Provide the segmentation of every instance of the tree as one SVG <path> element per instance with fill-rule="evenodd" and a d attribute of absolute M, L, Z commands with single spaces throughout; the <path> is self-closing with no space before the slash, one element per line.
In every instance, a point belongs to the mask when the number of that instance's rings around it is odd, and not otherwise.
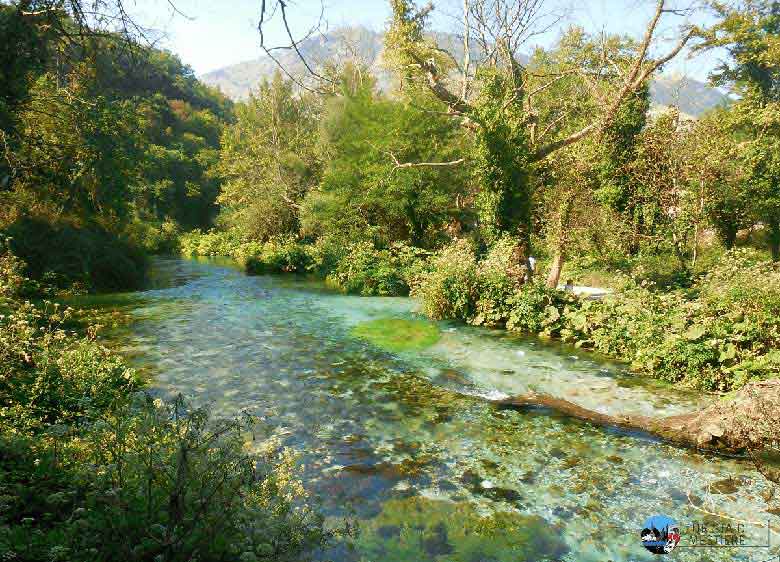
<path fill-rule="evenodd" d="M 536 183 L 542 187 L 539 217 L 552 259 L 547 284 L 551 287 L 557 286 L 564 262 L 575 237 L 591 241 L 598 239 L 591 249 L 601 251 L 605 237 L 614 235 L 615 218 L 630 215 L 635 183 L 631 181 L 628 165 L 636 158 L 637 139 L 646 122 L 649 105 L 649 89 L 646 84 L 627 98 L 608 127 L 599 135 L 589 137 L 557 151 L 556 157 L 534 164 L 535 172 L 539 177 Z M 540 123 L 548 123 L 545 129 L 558 128 L 558 135 L 565 136 L 584 127 L 599 110 L 597 101 L 608 94 L 609 83 L 598 84 L 587 78 L 589 72 L 597 72 L 605 47 L 618 60 L 623 59 L 636 48 L 635 42 L 627 38 L 612 36 L 592 38 L 578 28 L 571 28 L 561 38 L 555 48 L 548 50 L 537 49 L 527 66 L 532 89 L 543 88 L 535 95 L 534 106 Z M 551 83 L 549 76 L 560 77 Z M 581 72 L 569 72 L 576 66 Z M 579 243 L 579 250 L 583 249 L 585 244 Z"/>
<path fill-rule="evenodd" d="M 371 238 L 380 246 L 402 239 L 418 246 L 431 246 L 449 223 L 462 218 L 459 206 L 467 180 L 465 171 L 453 163 L 462 147 L 459 128 L 447 117 L 439 115 L 426 100 L 388 99 L 375 91 L 373 79 L 363 71 L 354 77 L 348 67 L 342 75 L 340 92 L 326 100 L 321 132 L 323 153 L 326 162 L 320 186 L 308 195 L 304 204 L 304 226 L 307 233 L 353 240 Z"/>
<path fill-rule="evenodd" d="M 518 48 L 535 32 L 534 27 L 543 16 L 540 0 L 509 3 L 496 0 L 465 1 L 464 9 L 464 57 L 462 62 L 427 39 L 424 32 L 431 6 L 419 10 L 408 0 L 391 0 L 393 14 L 386 38 L 388 57 L 401 76 L 404 87 L 424 90 L 444 105 L 444 110 L 474 134 L 477 166 L 481 168 L 482 190 L 481 222 L 487 225 L 488 238 L 496 229 L 510 232 L 520 239 L 515 256 L 521 264 L 529 252 L 531 234 L 531 185 L 528 180 L 531 165 L 544 160 L 557 151 L 593 135 L 602 135 L 612 125 L 625 102 L 643 88 L 652 74 L 681 51 L 694 34 L 694 28 L 683 29 L 679 42 L 665 55 L 650 60 L 649 53 L 661 18 L 669 11 L 664 0 L 657 1 L 655 13 L 641 41 L 630 51 L 612 47 L 606 41 L 601 49 L 570 50 L 572 64 L 537 85 L 532 85 L 534 76 L 518 60 Z M 596 116 L 573 130 L 567 128 L 568 111 L 545 122 L 535 103 L 535 97 L 575 73 L 590 89 Z M 481 60 L 471 61 L 469 37 L 479 42 L 483 52 Z M 450 74 L 455 70 L 461 73 L 460 91 L 453 89 Z"/>
<path fill-rule="evenodd" d="M 755 216 L 767 229 L 770 249 L 774 260 L 780 260 L 780 3 L 776 0 L 746 0 L 735 6 L 717 1 L 712 3 L 712 8 L 721 20 L 707 35 L 702 48 L 724 47 L 728 52 L 730 60 L 724 62 L 710 78 L 716 85 L 731 86 L 739 98 L 734 104 L 730 117 L 734 134 L 741 137 L 740 151 L 748 176 L 746 180 L 751 188 Z"/>
<path fill-rule="evenodd" d="M 263 240 L 279 234 L 298 234 L 300 205 L 307 192 L 319 182 L 320 164 L 316 146 L 318 103 L 312 96 L 295 94 L 292 81 L 284 80 L 278 71 L 270 81 L 264 82 L 248 102 L 237 107 L 235 123 L 224 132 L 218 170 L 224 182 L 218 201 L 223 206 L 221 218 L 227 225 L 235 227 L 246 237 Z"/>
<path fill-rule="evenodd" d="M 732 129 L 731 120 L 732 112 L 730 108 L 722 107 L 716 109 L 698 120 L 690 130 L 683 148 L 686 155 L 686 176 L 691 189 L 699 194 L 701 207 L 710 223 L 727 249 L 734 247 L 738 231 L 752 225 L 754 219 L 752 209 L 753 202 L 751 190 L 741 159 L 740 146 L 741 140 Z"/>

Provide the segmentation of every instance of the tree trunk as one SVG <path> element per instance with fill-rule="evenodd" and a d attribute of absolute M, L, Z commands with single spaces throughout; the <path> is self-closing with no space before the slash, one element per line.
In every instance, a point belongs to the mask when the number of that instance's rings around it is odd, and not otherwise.
<path fill-rule="evenodd" d="M 507 273 L 519 285 L 532 282 L 534 273 L 530 257 L 530 249 L 529 239 L 524 230 L 520 230 L 519 237 L 519 241 L 513 250 Z"/>
<path fill-rule="evenodd" d="M 771 255 L 774 262 L 780 261 L 780 223 L 775 222 L 769 225 L 769 242 Z"/>
<path fill-rule="evenodd" d="M 633 415 L 608 415 L 582 407 L 566 400 L 549 395 L 532 392 L 528 394 L 492 401 L 499 408 L 519 409 L 541 407 L 600 426 L 615 427 L 647 433 L 674 444 L 724 453 L 742 452 L 748 449 L 757 450 L 766 447 L 768 443 L 776 443 L 780 435 L 762 435 L 754 428 L 759 427 L 771 428 L 776 434 L 780 434 L 780 378 L 750 383 L 737 392 L 731 401 L 714 400 L 711 405 L 691 413 L 661 418 Z"/>
<path fill-rule="evenodd" d="M 547 280 L 546 286 L 553 289 L 557 287 L 558 285 L 564 261 L 563 249 L 559 248 L 554 257 Z"/>
<path fill-rule="evenodd" d="M 564 198 L 560 205 L 557 220 L 557 246 L 546 284 L 547 288 L 557 288 L 565 258 L 565 251 L 569 233 L 568 230 L 574 203 L 575 192 L 564 193 Z"/>
<path fill-rule="evenodd" d="M 723 230 L 723 238 L 724 244 L 727 250 L 729 250 L 733 248 L 735 244 L 737 235 L 737 229 L 728 228 Z"/>

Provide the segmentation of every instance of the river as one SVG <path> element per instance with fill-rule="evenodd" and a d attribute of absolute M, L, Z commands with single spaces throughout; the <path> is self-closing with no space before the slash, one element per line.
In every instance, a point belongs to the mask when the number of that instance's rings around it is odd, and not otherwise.
<path fill-rule="evenodd" d="M 607 413 L 630 412 L 665 415 L 689 411 L 711 398 L 647 382 L 627 374 L 622 366 L 562 344 L 451 323 L 438 323 L 442 335 L 437 344 L 417 352 L 390 353 L 352 335 L 352 328 L 371 319 L 417 317 L 412 299 L 355 297 L 338 294 L 318 283 L 290 276 L 248 277 L 227 262 L 156 259 L 152 287 L 141 293 L 132 313 L 137 319 L 121 337 L 121 348 L 152 374 L 152 391 L 164 396 L 181 392 L 197 403 L 210 404 L 217 415 L 233 415 L 243 409 L 261 416 L 279 442 L 300 452 L 304 483 L 333 522 L 348 518 L 359 523 L 361 531 L 352 549 L 341 545 L 322 555 L 333 560 L 376 561 L 638 561 L 658 558 L 644 550 L 638 537 L 645 518 L 664 513 L 679 522 L 683 539 L 673 555 L 680 560 L 768 560 L 779 548 L 691 548 L 704 537 L 693 532 L 704 524 L 711 530 L 742 521 L 743 543 L 760 546 L 767 543 L 767 520 L 780 528 L 780 517 L 766 513 L 770 485 L 746 462 L 715 457 L 671 446 L 642 435 L 590 426 L 541 410 L 500 410 L 484 399 L 538 389 Z M 780 537 L 771 532 L 770 544 L 780 543 Z"/>

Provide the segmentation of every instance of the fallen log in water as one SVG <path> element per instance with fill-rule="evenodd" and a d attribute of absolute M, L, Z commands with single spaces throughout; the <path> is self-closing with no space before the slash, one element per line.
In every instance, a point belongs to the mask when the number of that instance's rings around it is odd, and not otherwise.
<path fill-rule="evenodd" d="M 731 453 L 775 447 L 780 440 L 780 378 L 750 383 L 726 399 L 720 400 L 698 411 L 686 414 L 659 418 L 634 415 L 609 415 L 585 408 L 566 400 L 546 394 L 533 393 L 493 401 L 498 407 L 506 408 L 544 407 L 574 418 L 598 425 L 645 432 L 669 442 L 685 446 L 725 453 Z"/>

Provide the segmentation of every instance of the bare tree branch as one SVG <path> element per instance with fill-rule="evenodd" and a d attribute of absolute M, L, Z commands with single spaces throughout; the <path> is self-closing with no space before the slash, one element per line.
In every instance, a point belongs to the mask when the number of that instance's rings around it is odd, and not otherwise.
<path fill-rule="evenodd" d="M 621 106 L 629 96 L 639 90 L 655 71 L 678 55 L 695 34 L 695 29 L 692 28 L 685 32 L 675 47 L 665 55 L 647 64 L 647 56 L 660 20 L 664 13 L 675 13 L 679 11 L 665 9 L 666 0 L 658 0 L 653 18 L 649 22 L 644 36 L 631 69 L 624 79 L 622 86 L 606 109 L 604 113 L 597 121 L 586 126 L 566 137 L 553 142 L 539 149 L 533 156 L 533 160 L 538 161 L 545 158 L 559 149 L 570 145 L 594 133 L 604 131 L 614 120 Z"/>

